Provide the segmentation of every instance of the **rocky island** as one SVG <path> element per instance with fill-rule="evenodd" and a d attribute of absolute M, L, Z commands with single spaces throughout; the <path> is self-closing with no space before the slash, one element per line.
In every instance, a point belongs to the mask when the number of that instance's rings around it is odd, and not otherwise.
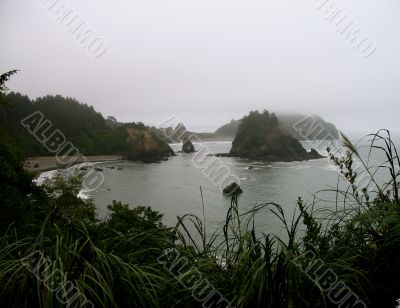
<path fill-rule="evenodd" d="M 339 139 L 339 132 L 335 125 L 326 121 L 320 115 L 307 115 L 292 113 L 277 113 L 276 116 L 282 127 L 293 137 L 301 141 L 308 140 L 335 140 Z M 234 138 L 238 130 L 241 120 L 236 120 L 232 119 L 231 122 L 224 125 L 217 129 L 214 134 L 221 139 L 230 137 Z"/>
<path fill-rule="evenodd" d="M 216 154 L 220 156 L 240 157 L 268 161 L 298 161 L 322 158 L 315 149 L 308 152 L 303 148 L 300 142 L 289 134 L 281 125 L 274 113 L 270 114 L 267 110 L 260 114 L 258 111 L 252 111 L 241 120 L 229 154 Z"/>

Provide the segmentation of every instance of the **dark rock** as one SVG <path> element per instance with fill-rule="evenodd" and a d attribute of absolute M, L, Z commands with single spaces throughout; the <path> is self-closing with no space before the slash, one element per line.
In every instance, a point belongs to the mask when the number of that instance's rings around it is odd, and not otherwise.
<path fill-rule="evenodd" d="M 81 167 L 80 170 L 85 171 L 89 170 L 85 167 Z"/>
<path fill-rule="evenodd" d="M 213 154 L 209 154 L 206 156 L 210 156 L 223 157 L 236 157 L 236 156 L 229 153 L 217 153 Z"/>
<path fill-rule="evenodd" d="M 321 156 L 316 150 L 312 148 L 308 154 L 309 154 L 310 158 L 311 159 L 315 159 L 324 158 L 324 156 Z"/>
<path fill-rule="evenodd" d="M 191 153 L 195 152 L 195 150 L 194 146 L 190 140 L 187 140 L 183 143 L 182 150 L 185 153 Z"/>
<path fill-rule="evenodd" d="M 278 113 L 277 118 L 284 129 L 293 137 L 301 141 L 306 140 L 334 140 L 339 139 L 339 132 L 335 125 L 326 121 L 320 116 L 316 115 L 308 116 L 300 114 L 288 113 Z M 215 131 L 215 135 L 221 137 L 234 137 L 238 130 L 241 120 L 232 120 L 231 122 L 222 126 Z"/>
<path fill-rule="evenodd" d="M 255 111 L 242 119 L 235 138 L 229 155 L 218 155 L 225 156 L 240 157 L 259 160 L 270 161 L 299 161 L 319 158 L 323 158 L 314 150 L 309 153 L 304 149 L 299 141 L 293 137 L 282 127 L 274 114 L 269 114 L 267 110 L 262 113 Z"/>
<path fill-rule="evenodd" d="M 241 188 L 236 182 L 232 182 L 223 189 L 223 195 L 228 196 L 230 196 L 234 194 L 241 194 L 243 192 Z"/>
<path fill-rule="evenodd" d="M 155 163 L 161 160 L 165 157 L 168 157 L 174 154 L 174 152 L 168 144 L 162 140 L 153 132 L 144 125 L 132 125 L 126 127 L 126 131 L 128 135 L 126 142 L 127 144 L 127 152 L 124 156 L 125 159 L 136 161 L 141 161 L 147 163 Z"/>
<path fill-rule="evenodd" d="M 101 168 L 95 168 L 96 171 L 102 172 L 104 170 Z"/>

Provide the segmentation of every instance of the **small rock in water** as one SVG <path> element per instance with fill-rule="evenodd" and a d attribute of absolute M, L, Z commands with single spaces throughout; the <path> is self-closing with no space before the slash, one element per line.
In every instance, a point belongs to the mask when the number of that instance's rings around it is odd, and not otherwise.
<path fill-rule="evenodd" d="M 191 153 L 195 152 L 195 150 L 194 146 L 190 140 L 187 140 L 183 143 L 182 150 L 185 153 Z"/>
<path fill-rule="evenodd" d="M 223 195 L 228 196 L 230 196 L 234 194 L 241 194 L 243 191 L 239 185 L 235 182 L 232 182 L 223 189 Z"/>

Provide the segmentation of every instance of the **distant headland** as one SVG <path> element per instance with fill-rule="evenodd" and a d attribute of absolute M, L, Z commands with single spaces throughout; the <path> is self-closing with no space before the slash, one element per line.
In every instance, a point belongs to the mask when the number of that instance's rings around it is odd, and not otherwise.
<path fill-rule="evenodd" d="M 319 116 L 306 117 L 301 115 L 287 114 L 274 115 L 274 113 L 253 111 L 246 116 L 239 120 L 233 120 L 229 123 L 222 126 L 212 133 L 197 133 L 188 131 L 181 122 L 177 127 L 158 128 L 148 126 L 140 122 L 132 123 L 121 123 L 111 116 L 105 118 L 91 106 L 79 102 L 71 98 L 66 98 L 59 95 L 42 97 L 32 101 L 26 96 L 16 93 L 9 93 L 4 97 L 14 108 L 0 108 L 0 117 L 2 128 L 10 133 L 17 141 L 27 157 L 49 156 L 47 148 L 34 140 L 27 129 L 21 124 L 22 120 L 35 113 L 43 116 L 39 119 L 27 119 L 27 125 L 36 126 L 31 129 L 42 136 L 43 141 L 47 140 L 53 147 L 58 146 L 61 150 L 62 144 L 56 144 L 62 141 L 66 144 L 70 144 L 83 155 L 117 155 L 128 160 L 148 162 L 159 162 L 173 156 L 174 152 L 168 143 L 177 142 L 183 142 L 197 136 L 191 142 L 216 140 L 221 141 L 226 140 L 233 141 L 231 153 L 225 155 L 258 159 L 270 161 L 282 161 L 303 160 L 322 157 L 315 151 L 307 153 L 298 140 L 313 139 L 338 139 L 338 131 L 334 125 L 325 121 Z M 55 131 L 62 135 L 57 137 L 57 142 L 53 135 Z M 310 128 L 311 126 L 319 127 L 318 131 Z M 50 122 L 52 130 L 47 126 Z"/>

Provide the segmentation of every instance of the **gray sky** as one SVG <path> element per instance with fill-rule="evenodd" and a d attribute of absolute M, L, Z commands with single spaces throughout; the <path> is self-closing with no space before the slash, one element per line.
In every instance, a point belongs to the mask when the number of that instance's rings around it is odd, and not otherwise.
<path fill-rule="evenodd" d="M 362 58 L 315 9 L 310 3 L 317 0 L 144 0 L 109 1 L 103 0 L 71 0 L 65 3 L 97 32 L 109 44 L 106 52 L 97 59 L 93 59 L 49 11 L 44 4 L 48 0 L 0 0 L 0 72 L 16 68 L 22 71 L 7 84 L 9 88 L 34 98 L 48 94 L 62 94 L 92 105 L 105 116 L 112 115 L 123 121 L 142 121 L 147 124 L 156 124 L 173 115 L 179 116 L 189 129 L 211 131 L 233 118 L 238 118 L 253 109 L 267 109 L 273 111 L 287 111 L 319 114 L 345 131 L 371 131 L 383 127 L 400 131 L 398 123 L 400 88 L 400 2 L 396 0 L 373 1 L 369 0 L 337 1 L 336 6 L 345 10 L 376 43 L 376 51 L 368 58 Z"/>

